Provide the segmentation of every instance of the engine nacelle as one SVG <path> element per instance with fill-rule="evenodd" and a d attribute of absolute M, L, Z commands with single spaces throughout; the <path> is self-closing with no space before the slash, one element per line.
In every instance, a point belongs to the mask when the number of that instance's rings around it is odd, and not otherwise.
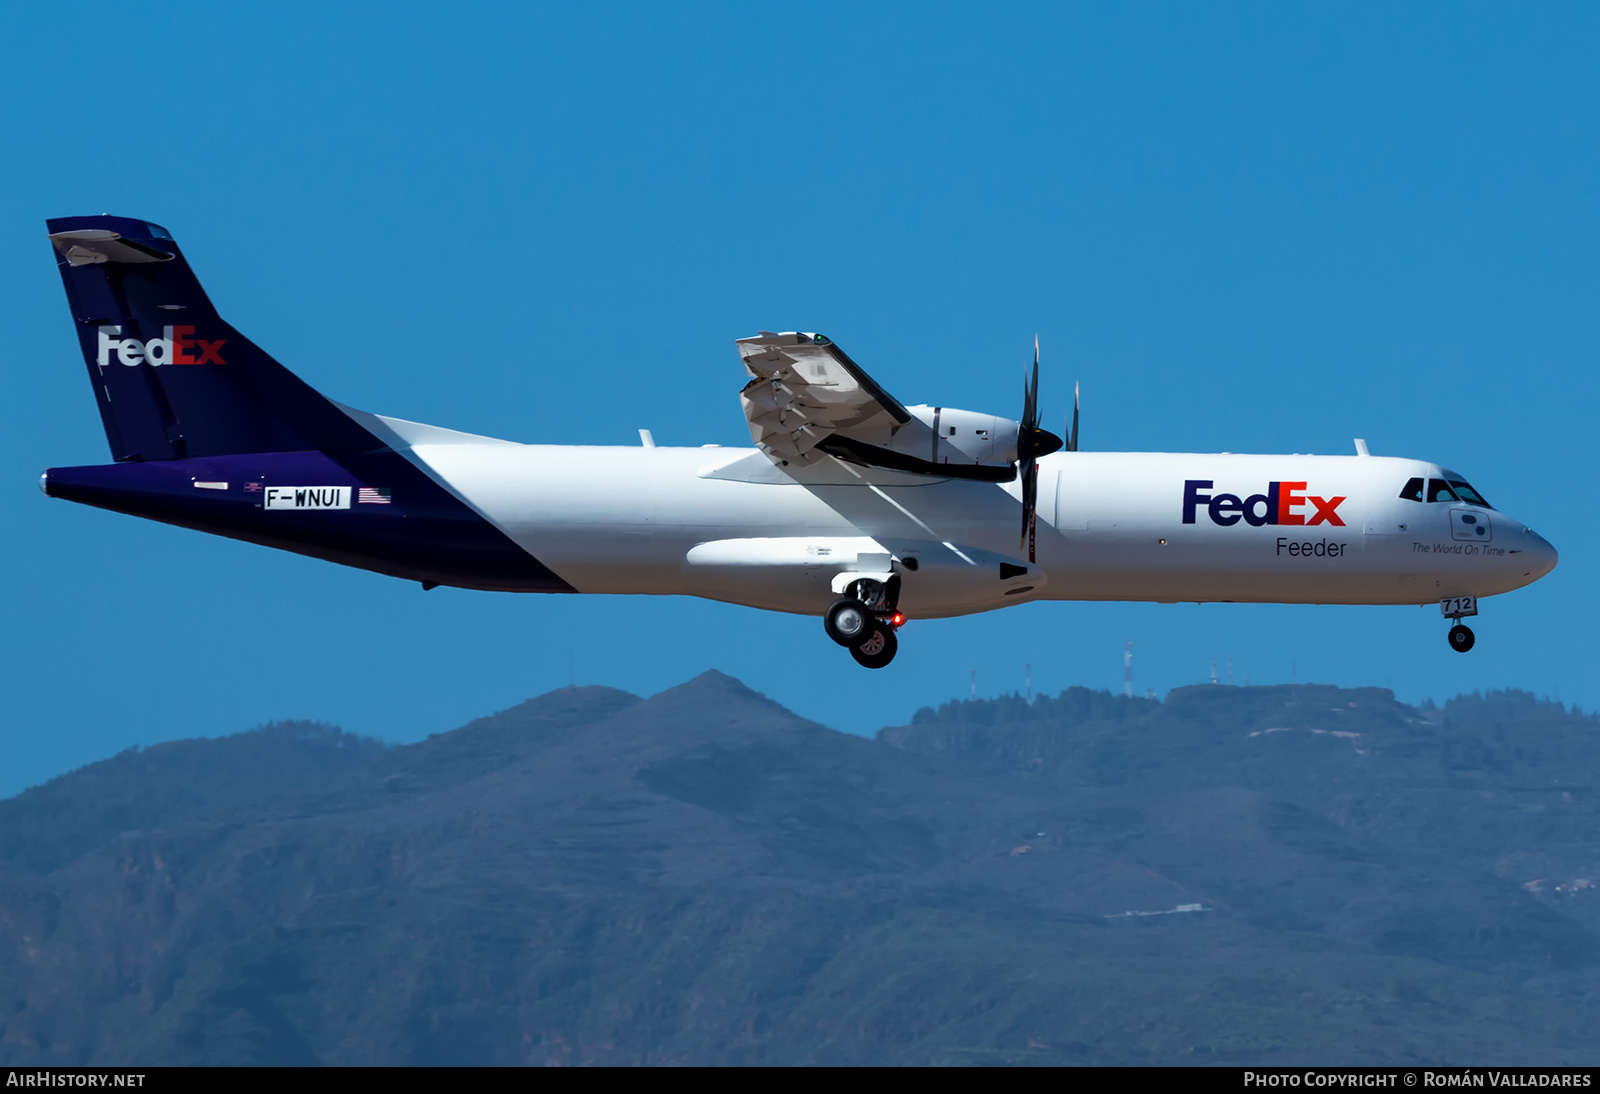
<path fill-rule="evenodd" d="M 1020 423 L 1007 418 L 959 409 L 920 405 L 906 408 L 915 419 L 927 427 L 927 431 L 902 429 L 888 447 L 937 465 L 981 465 L 1007 469 L 1017 460 Z"/>

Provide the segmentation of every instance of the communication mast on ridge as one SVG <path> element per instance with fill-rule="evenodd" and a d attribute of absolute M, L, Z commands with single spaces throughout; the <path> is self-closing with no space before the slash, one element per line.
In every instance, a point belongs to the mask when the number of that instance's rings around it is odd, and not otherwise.
<path fill-rule="evenodd" d="M 1216 658 L 1212 657 L 1211 661 L 1210 676 L 1210 683 L 1215 686 L 1219 682 L 1217 673 Z"/>
<path fill-rule="evenodd" d="M 1125 666 L 1123 695 L 1131 698 L 1133 694 L 1132 659 L 1132 640 L 1125 640 Z"/>
<path fill-rule="evenodd" d="M 1032 696 L 1031 679 L 1031 663 L 1025 663 L 1025 670 L 1026 692 L 1027 702 L 1031 703 Z"/>

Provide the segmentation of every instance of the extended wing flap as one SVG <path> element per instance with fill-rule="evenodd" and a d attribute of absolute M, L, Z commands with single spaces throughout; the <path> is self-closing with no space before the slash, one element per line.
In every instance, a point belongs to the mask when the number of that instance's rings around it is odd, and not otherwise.
<path fill-rule="evenodd" d="M 762 332 L 755 337 L 738 340 L 737 345 L 747 372 L 753 377 L 741 392 L 741 401 L 755 444 L 778 464 L 796 463 L 805 466 L 827 457 L 817 449 L 835 435 L 863 445 L 884 446 L 906 425 L 921 426 L 900 402 L 886 392 L 826 337 L 796 332 Z"/>

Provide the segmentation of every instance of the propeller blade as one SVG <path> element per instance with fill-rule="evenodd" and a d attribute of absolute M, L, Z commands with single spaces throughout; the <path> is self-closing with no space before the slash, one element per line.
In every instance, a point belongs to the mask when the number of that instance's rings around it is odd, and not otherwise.
<path fill-rule="evenodd" d="M 1039 426 L 1038 392 L 1039 382 L 1039 340 L 1036 334 L 1031 373 L 1025 375 L 1024 407 L 1017 434 L 1017 459 L 1021 490 L 1022 510 L 1021 540 L 1028 552 L 1029 562 L 1035 561 L 1035 540 L 1038 491 L 1038 458 L 1063 448 L 1063 440 Z"/>
<path fill-rule="evenodd" d="M 1068 431 L 1065 447 L 1067 451 L 1076 452 L 1078 447 L 1079 398 L 1080 394 L 1079 385 L 1075 383 L 1074 404 L 1070 427 Z"/>
<path fill-rule="evenodd" d="M 1034 357 L 1031 378 L 1025 373 L 1024 405 L 1020 432 L 1025 434 L 1037 428 L 1037 396 L 1039 372 L 1039 355 L 1038 340 L 1036 335 Z"/>
<path fill-rule="evenodd" d="M 1038 406 L 1039 366 L 1039 342 L 1037 334 L 1035 340 L 1035 349 L 1027 405 L 1028 425 L 1032 428 L 1038 428 Z"/>
<path fill-rule="evenodd" d="M 1037 464 L 1035 460 L 1029 459 L 1024 462 L 1020 472 L 1022 503 L 1022 523 L 1020 537 L 1020 543 L 1025 546 L 1028 542 L 1030 533 L 1033 529 L 1037 502 Z"/>

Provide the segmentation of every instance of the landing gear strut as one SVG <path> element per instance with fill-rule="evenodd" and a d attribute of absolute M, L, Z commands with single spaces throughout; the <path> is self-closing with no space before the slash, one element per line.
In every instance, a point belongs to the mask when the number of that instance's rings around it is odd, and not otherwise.
<path fill-rule="evenodd" d="M 864 667 L 876 669 L 886 667 L 895 657 L 898 645 L 895 632 L 903 620 L 896 608 L 899 580 L 897 575 L 883 582 L 865 578 L 851 583 L 844 596 L 832 604 L 824 615 L 824 630 L 834 642 L 849 649 L 853 658 Z"/>
<path fill-rule="evenodd" d="M 1463 596 L 1446 598 L 1440 602 L 1441 613 L 1454 624 L 1448 632 L 1448 640 L 1452 649 L 1461 654 L 1470 651 L 1475 643 L 1475 636 L 1472 630 L 1460 621 L 1465 617 L 1478 615 L 1477 597 Z"/>

